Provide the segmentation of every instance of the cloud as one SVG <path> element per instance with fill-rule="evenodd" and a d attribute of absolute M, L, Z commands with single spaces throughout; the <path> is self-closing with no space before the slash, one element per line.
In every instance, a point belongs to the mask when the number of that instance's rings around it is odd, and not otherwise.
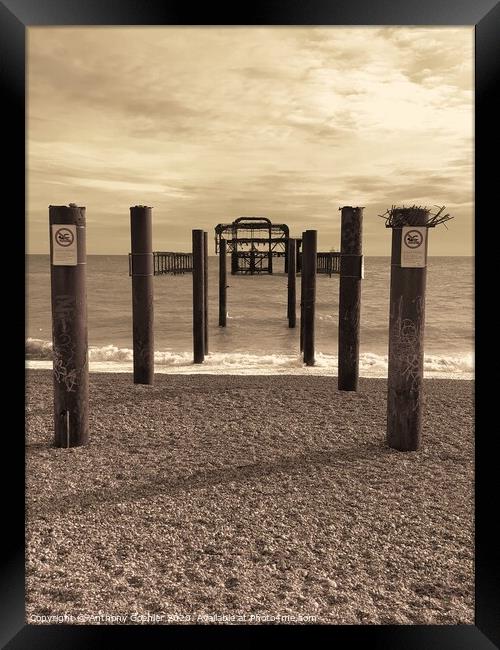
<path fill-rule="evenodd" d="M 366 215 L 375 215 L 398 201 L 444 202 L 455 205 L 468 229 L 471 221 L 473 132 L 472 91 L 473 38 L 471 29 L 405 28 L 29 28 L 28 87 L 28 242 L 39 252 L 46 251 L 46 213 L 48 204 L 75 201 L 86 206 L 93 228 L 88 240 L 89 252 L 128 252 L 128 206 L 139 202 L 154 205 L 155 234 L 185 250 L 189 245 L 191 227 L 210 228 L 239 214 L 263 214 L 287 223 L 298 233 L 306 226 L 319 228 L 323 245 L 334 245 L 338 234 L 338 206 L 348 204 L 366 205 Z M 368 218 L 366 228 L 368 253 L 386 250 L 385 234 Z M 453 244 L 471 250 L 465 238 L 456 237 Z M 115 236 L 103 238 L 101 233 L 110 231 Z"/>
<path fill-rule="evenodd" d="M 472 57 L 464 58 L 464 44 L 460 37 L 464 29 L 449 28 L 445 29 L 415 28 L 411 30 L 391 30 L 386 32 L 386 37 L 397 47 L 401 69 L 408 79 L 418 84 L 427 84 L 434 86 L 441 84 L 445 84 L 459 89 L 470 90 L 473 71 Z M 465 46 L 471 49 L 471 42 Z"/>

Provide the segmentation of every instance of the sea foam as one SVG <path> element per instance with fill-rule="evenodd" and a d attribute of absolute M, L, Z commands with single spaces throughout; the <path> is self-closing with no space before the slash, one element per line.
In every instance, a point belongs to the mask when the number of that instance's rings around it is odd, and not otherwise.
<path fill-rule="evenodd" d="M 193 356 L 191 351 L 181 352 L 166 350 L 157 350 L 155 354 L 155 371 L 180 374 L 294 374 L 337 375 L 338 361 L 336 356 L 317 351 L 315 355 L 315 367 L 305 367 L 300 354 L 263 354 L 212 352 L 207 355 L 203 364 L 193 364 Z M 424 355 L 424 373 L 426 377 L 437 377 L 461 379 L 472 379 L 474 370 L 473 355 L 469 353 L 462 355 Z M 132 372 L 133 350 L 109 344 L 102 346 L 89 346 L 89 367 L 92 372 Z M 32 338 L 26 340 L 26 352 L 27 368 L 52 368 L 52 345 L 50 341 Z M 360 356 L 360 375 L 366 377 L 387 377 L 388 356 L 365 351 Z"/>

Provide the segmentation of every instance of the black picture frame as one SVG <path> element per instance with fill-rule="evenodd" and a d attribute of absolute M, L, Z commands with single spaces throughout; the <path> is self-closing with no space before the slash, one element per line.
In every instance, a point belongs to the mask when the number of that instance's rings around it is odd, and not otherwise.
<path fill-rule="evenodd" d="M 498 433 L 491 404 L 496 403 L 490 394 L 487 361 L 491 367 L 495 337 L 487 328 L 495 302 L 487 285 L 495 276 L 495 221 L 493 191 L 498 184 L 498 135 L 497 116 L 500 112 L 494 91 L 500 86 L 500 5 L 494 0 L 402 0 L 391 2 L 379 0 L 319 0 L 278 2 L 274 0 L 236 5 L 207 3 L 196 6 L 172 1 L 95 0 L 3 0 L 0 4 L 0 58 L 4 145 L 4 249 L 16 251 L 15 262 L 25 233 L 25 40 L 27 27 L 42 25 L 397 25 L 471 25 L 476 29 L 476 76 L 475 187 L 476 225 L 482 218 L 485 224 L 476 228 L 475 270 L 476 356 L 476 600 L 475 625 L 449 626 L 312 626 L 329 641 L 365 647 L 396 649 L 483 650 L 500 647 L 500 617 L 498 543 L 493 527 L 496 522 L 497 471 L 493 468 Z M 4 283 L 6 314 L 10 314 L 7 346 L 15 357 L 8 367 L 9 406 L 3 410 L 5 418 L 13 416 L 11 425 L 4 427 L 4 488 L 3 492 L 4 524 L 1 576 L 0 643 L 7 648 L 92 648 L 101 644 L 116 647 L 120 636 L 132 644 L 143 642 L 146 633 L 151 643 L 167 636 L 172 641 L 185 639 L 187 632 L 208 638 L 241 635 L 241 627 L 208 626 L 188 627 L 26 625 L 24 619 L 24 438 L 20 430 L 24 425 L 24 355 L 25 335 L 20 322 L 24 315 L 24 274 L 15 263 L 9 266 Z M 311 626 L 249 626 L 243 630 L 249 641 L 272 633 L 284 641 L 292 634 L 295 641 L 310 640 Z"/>

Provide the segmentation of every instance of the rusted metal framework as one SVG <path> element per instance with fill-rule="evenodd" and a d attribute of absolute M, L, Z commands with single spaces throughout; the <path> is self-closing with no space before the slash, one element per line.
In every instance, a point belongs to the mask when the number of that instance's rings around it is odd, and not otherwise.
<path fill-rule="evenodd" d="M 215 228 L 215 251 L 219 256 L 221 249 L 221 241 L 226 241 L 226 253 L 231 254 L 231 274 L 273 274 L 273 258 L 284 257 L 284 272 L 288 273 L 288 251 L 289 227 L 285 224 L 273 224 L 267 217 L 248 216 L 250 217 L 240 217 L 231 223 L 225 224 L 218 224 Z M 331 275 L 340 273 L 340 252 L 317 252 L 317 273 Z M 300 273 L 302 264 L 302 238 L 296 238 L 296 271 Z"/>
<path fill-rule="evenodd" d="M 218 224 L 215 228 L 215 252 L 219 255 L 221 239 L 226 240 L 227 244 L 226 250 L 231 256 L 231 274 L 273 274 L 273 258 L 285 257 L 285 273 L 287 269 L 288 263 L 287 254 L 287 244 L 289 236 L 289 227 L 285 224 L 273 224 L 267 217 L 251 216 L 241 216 L 231 223 L 225 224 Z"/>

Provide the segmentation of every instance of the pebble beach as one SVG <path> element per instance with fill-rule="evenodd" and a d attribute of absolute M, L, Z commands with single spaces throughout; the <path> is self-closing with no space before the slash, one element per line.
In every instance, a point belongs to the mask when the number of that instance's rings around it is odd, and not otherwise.
<path fill-rule="evenodd" d="M 336 377 L 306 376 L 157 375 L 153 386 L 134 385 L 130 374 L 90 373 L 90 444 L 86 447 L 59 450 L 53 447 L 51 370 L 28 370 L 26 388 L 26 614 L 28 623 L 52 622 L 101 623 L 215 624 L 219 623 L 422 624 L 472 624 L 474 619 L 473 536 L 474 457 L 472 381 L 425 379 L 423 446 L 418 452 L 400 453 L 385 445 L 386 379 L 361 378 L 358 393 L 339 393 Z"/>

